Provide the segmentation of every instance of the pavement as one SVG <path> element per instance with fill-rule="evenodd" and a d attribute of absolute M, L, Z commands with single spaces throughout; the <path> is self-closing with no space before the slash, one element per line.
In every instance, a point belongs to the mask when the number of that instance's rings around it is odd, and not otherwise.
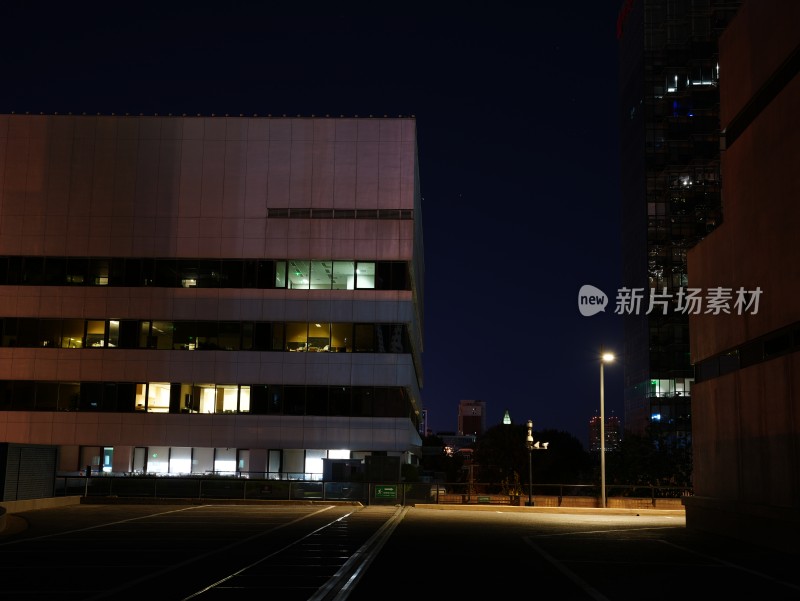
<path fill-rule="evenodd" d="M 651 515 L 664 515 L 685 516 L 685 509 L 650 509 L 622 508 L 604 508 L 536 506 L 489 505 L 467 504 L 421 504 L 417 503 L 413 505 L 418 508 L 445 510 L 455 510 L 503 512 L 521 512 L 589 515 L 621 515 L 628 516 Z"/>
<path fill-rule="evenodd" d="M 685 509 L 654 509 L 598 508 L 569 507 L 496 505 L 458 504 L 417 504 L 413 506 L 422 509 L 472 511 L 479 511 L 525 513 L 550 513 L 568 515 L 621 515 L 625 516 L 664 515 L 685 516 Z M 0 529 L 0 538 L 14 535 L 27 529 L 28 523 L 24 517 L 13 513 L 7 513 L 5 517 L 5 528 Z M 114 499 L 114 504 L 125 503 L 123 499 Z M 213 504 L 224 504 L 226 500 L 218 500 Z M 95 499 L 93 504 L 104 504 Z M 298 504 L 306 504 L 308 501 L 299 501 Z M 152 504 L 158 504 L 158 501 L 151 501 Z M 137 503 L 141 504 L 141 500 L 137 499 Z"/>
<path fill-rule="evenodd" d="M 0 532 L 0 538 L 16 534 L 27 529 L 29 523 L 23 518 L 13 514 L 7 514 L 5 521 L 5 527 Z"/>

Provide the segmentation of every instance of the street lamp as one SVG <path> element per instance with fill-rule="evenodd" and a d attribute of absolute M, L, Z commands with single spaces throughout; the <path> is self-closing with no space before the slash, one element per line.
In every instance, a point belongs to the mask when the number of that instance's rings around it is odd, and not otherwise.
<path fill-rule="evenodd" d="M 532 432 L 533 422 L 529 419 L 527 422 L 527 432 L 526 445 L 529 451 L 529 496 L 527 506 L 533 506 L 532 491 L 532 453 L 534 441 L 533 439 Z"/>
<path fill-rule="evenodd" d="M 547 442 L 542 443 L 538 442 L 534 442 L 532 431 L 533 423 L 530 419 L 527 422 L 527 431 L 526 446 L 529 452 L 529 495 L 527 506 L 534 506 L 532 491 L 532 450 L 547 450 L 549 443 Z"/>
<path fill-rule="evenodd" d="M 600 363 L 600 451 L 601 473 L 601 507 L 606 508 L 606 484 L 605 461 L 605 414 L 604 407 L 604 364 L 614 361 L 615 357 L 612 353 L 605 352 L 601 344 Z"/>

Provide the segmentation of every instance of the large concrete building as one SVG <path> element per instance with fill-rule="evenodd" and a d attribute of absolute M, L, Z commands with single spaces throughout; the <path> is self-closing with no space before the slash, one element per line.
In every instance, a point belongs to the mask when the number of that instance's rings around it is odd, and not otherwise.
<path fill-rule="evenodd" d="M 58 446 L 60 472 L 73 473 L 88 465 L 105 473 L 224 473 L 254 477 L 318 479 L 336 462 L 360 463 L 368 457 L 392 457 L 415 464 L 422 448 L 419 434 L 423 311 L 423 246 L 415 120 L 411 118 L 353 119 L 226 117 L 12 115 L 0 117 L 0 442 Z"/>
<path fill-rule="evenodd" d="M 687 527 L 714 531 L 795 552 L 800 534 L 800 307 L 800 276 L 797 226 L 800 222 L 800 57 L 800 3 L 793 0 L 747 0 L 720 39 L 722 151 L 723 224 L 688 254 L 689 280 L 702 288 L 723 287 L 735 298 L 744 290 L 745 307 L 732 304 L 728 312 L 692 314 L 690 319 L 691 351 L 698 372 L 693 394 L 694 496 L 685 498 Z"/>

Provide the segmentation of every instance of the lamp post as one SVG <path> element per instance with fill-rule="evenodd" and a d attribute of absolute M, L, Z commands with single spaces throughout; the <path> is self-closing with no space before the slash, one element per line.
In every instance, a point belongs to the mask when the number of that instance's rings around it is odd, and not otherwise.
<path fill-rule="evenodd" d="M 534 442 L 533 439 L 532 430 L 533 422 L 529 419 L 527 422 L 527 434 L 526 443 L 529 453 L 529 477 L 528 506 L 533 506 L 534 504 L 532 497 L 532 454 Z"/>
<path fill-rule="evenodd" d="M 605 432 L 604 397 L 604 364 L 608 362 L 612 362 L 615 358 L 614 354 L 604 351 L 601 344 L 600 363 L 600 452 L 601 474 L 601 507 L 606 508 L 606 484 L 605 461 Z"/>
<path fill-rule="evenodd" d="M 534 442 L 532 427 L 533 429 L 533 424 L 532 420 L 527 420 L 527 431 L 526 446 L 529 452 L 529 473 L 528 498 L 527 506 L 534 506 L 532 491 L 532 454 L 533 450 L 547 450 L 549 442 Z"/>

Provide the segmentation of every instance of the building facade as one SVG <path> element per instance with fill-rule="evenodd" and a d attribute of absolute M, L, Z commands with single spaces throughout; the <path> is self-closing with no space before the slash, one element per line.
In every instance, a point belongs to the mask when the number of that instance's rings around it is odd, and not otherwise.
<path fill-rule="evenodd" d="M 719 135 L 719 90 L 718 37 L 738 9 L 739 0 L 712 0 L 705 2 L 672 2 L 668 0 L 624 0 L 617 23 L 620 56 L 620 129 L 622 180 L 623 289 L 632 299 L 625 310 L 624 389 L 624 422 L 626 431 L 641 435 L 652 432 L 683 446 L 691 440 L 691 399 L 694 369 L 689 350 L 689 317 L 682 309 L 682 296 L 692 284 L 688 279 L 686 252 L 721 223 Z"/>
<path fill-rule="evenodd" d="M 481 436 L 486 429 L 486 405 L 485 401 L 475 400 L 460 400 L 458 410 L 458 435 Z"/>
<path fill-rule="evenodd" d="M 701 313 L 691 316 L 691 342 L 697 370 L 693 398 L 694 496 L 685 498 L 687 527 L 715 532 L 795 553 L 800 532 L 800 308 L 800 276 L 796 226 L 800 221 L 800 112 L 800 4 L 791 0 L 747 0 L 720 39 L 720 69 L 727 75 L 721 81 L 722 163 L 724 224 L 689 252 L 689 279 L 704 287 L 725 287 L 735 295 L 740 288 L 746 291 L 747 306 L 716 314 Z"/>
<path fill-rule="evenodd" d="M 620 419 L 616 416 L 608 416 L 606 420 L 604 431 L 605 439 L 604 447 L 606 452 L 612 452 L 618 450 L 620 446 L 622 437 L 622 429 Z M 589 422 L 589 451 L 593 453 L 599 453 L 601 449 L 601 440 L 600 427 L 601 423 L 600 416 L 593 416 Z"/>
<path fill-rule="evenodd" d="M 420 414 L 421 412 L 421 418 L 419 424 L 418 431 L 422 439 L 431 434 L 428 424 L 428 408 L 422 408 Z"/>
<path fill-rule="evenodd" d="M 336 462 L 363 462 L 366 457 L 389 456 L 415 464 L 420 454 L 424 268 L 415 119 L 411 118 L 356 119 L 135 116 L 2 115 L 0 125 L 0 440 L 8 443 L 54 445 L 59 448 L 59 471 L 69 473 L 88 467 L 107 473 L 222 473 L 257 477 L 318 479 Z"/>

